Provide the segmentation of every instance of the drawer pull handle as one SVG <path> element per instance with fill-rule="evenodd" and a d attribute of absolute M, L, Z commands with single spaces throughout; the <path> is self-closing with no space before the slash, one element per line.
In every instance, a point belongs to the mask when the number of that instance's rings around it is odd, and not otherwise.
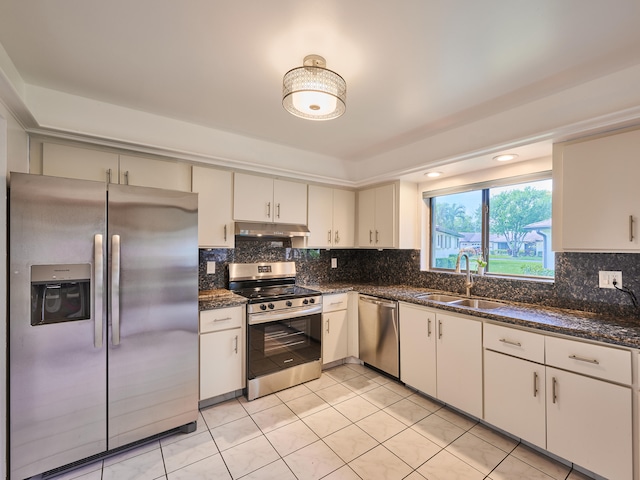
<path fill-rule="evenodd" d="M 283 364 L 284 363 L 288 363 L 293 362 L 293 360 L 295 359 L 292 358 L 284 360 Z"/>
<path fill-rule="evenodd" d="M 238 335 L 236 335 L 235 338 L 235 345 L 234 350 L 237 355 L 238 351 Z"/>
<path fill-rule="evenodd" d="M 597 365 L 599 365 L 599 361 L 596 359 L 591 359 L 578 356 L 574 354 L 568 356 L 570 357 L 568 358 L 584 362 L 591 363 Z"/>
<path fill-rule="evenodd" d="M 328 230 L 328 243 L 331 243 L 331 230 Z"/>
<path fill-rule="evenodd" d="M 538 376 L 537 372 L 534 372 L 533 375 L 533 396 L 536 397 L 537 397 L 538 389 Z"/>
<path fill-rule="evenodd" d="M 633 229 L 634 223 L 633 216 L 631 215 L 629 215 L 629 242 L 633 242 L 634 240 Z"/>
<path fill-rule="evenodd" d="M 219 322 L 232 320 L 232 317 L 226 317 L 224 318 L 217 318 L 213 320 L 214 323 Z"/>
<path fill-rule="evenodd" d="M 517 347 L 521 347 L 522 345 L 520 342 L 508 340 L 509 339 L 501 338 L 503 339 L 499 339 L 499 341 L 508 345 L 517 346 Z"/>
<path fill-rule="evenodd" d="M 428 319 L 427 331 L 428 337 L 431 337 L 431 319 Z"/>
<path fill-rule="evenodd" d="M 440 319 L 438 322 L 438 338 L 441 339 L 442 337 L 442 322 Z"/>
<path fill-rule="evenodd" d="M 326 332 L 328 335 L 330 332 L 330 319 L 327 319 L 326 324 L 327 325 Z"/>
<path fill-rule="evenodd" d="M 342 301 L 338 302 L 334 302 L 330 303 L 330 306 L 333 306 L 340 305 L 344 302 Z"/>
<path fill-rule="evenodd" d="M 552 402 L 555 404 L 557 401 L 557 380 L 554 376 L 552 379 Z"/>

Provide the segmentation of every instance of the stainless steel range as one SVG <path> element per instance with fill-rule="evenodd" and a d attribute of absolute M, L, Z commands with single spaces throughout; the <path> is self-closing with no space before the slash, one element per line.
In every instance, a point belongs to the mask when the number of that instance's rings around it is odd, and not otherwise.
<path fill-rule="evenodd" d="M 322 296 L 319 292 L 295 285 L 296 271 L 294 262 L 277 262 L 273 263 L 229 264 L 229 289 L 235 293 L 248 298 L 247 313 L 247 399 L 251 400 L 319 377 L 321 373 Z"/>

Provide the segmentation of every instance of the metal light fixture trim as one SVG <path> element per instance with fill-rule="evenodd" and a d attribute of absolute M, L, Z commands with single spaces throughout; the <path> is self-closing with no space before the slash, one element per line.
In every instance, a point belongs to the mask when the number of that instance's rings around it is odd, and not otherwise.
<path fill-rule="evenodd" d="M 326 62 L 324 58 L 318 55 L 309 55 L 304 58 L 303 66 L 292 69 L 285 74 L 283 80 L 283 107 L 292 114 L 301 118 L 320 121 L 333 119 L 342 115 L 346 109 L 346 82 L 340 75 L 326 68 Z"/>

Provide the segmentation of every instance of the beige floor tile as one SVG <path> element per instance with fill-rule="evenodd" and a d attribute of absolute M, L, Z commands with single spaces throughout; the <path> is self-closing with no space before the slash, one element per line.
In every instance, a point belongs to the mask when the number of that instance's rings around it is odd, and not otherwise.
<path fill-rule="evenodd" d="M 478 423 L 468 431 L 470 433 L 484 440 L 506 452 L 509 453 L 518 445 L 519 441 L 496 431 L 480 423 Z"/>
<path fill-rule="evenodd" d="M 231 476 L 220 454 L 217 454 L 186 466 L 167 475 L 168 480 L 230 480 Z"/>
<path fill-rule="evenodd" d="M 354 392 L 360 394 L 373 389 L 379 387 L 380 385 L 372 380 L 363 375 L 358 375 L 358 376 L 347 380 L 341 383 L 345 386 Z"/>
<path fill-rule="evenodd" d="M 412 472 L 412 468 L 380 444 L 379 446 L 371 450 L 349 463 L 349 465 L 362 479 L 373 480 L 399 480 L 404 478 Z"/>
<path fill-rule="evenodd" d="M 512 455 L 557 480 L 565 479 L 571 469 L 570 467 L 559 462 L 523 444 L 520 444 L 513 450 Z"/>
<path fill-rule="evenodd" d="M 376 412 L 380 409 L 360 396 L 355 397 L 338 404 L 333 407 L 353 422 L 356 422 Z"/>
<path fill-rule="evenodd" d="M 287 402 L 286 404 L 297 416 L 302 418 L 318 412 L 331 406 L 316 394 L 312 392 L 310 394 L 296 398 Z"/>
<path fill-rule="evenodd" d="M 264 433 L 271 431 L 298 420 L 298 417 L 284 404 L 280 404 L 264 410 L 261 410 L 251 415 L 251 417 L 262 431 Z"/>
<path fill-rule="evenodd" d="M 283 458 L 298 480 L 317 480 L 342 467 L 344 463 L 324 442 L 318 441 Z"/>
<path fill-rule="evenodd" d="M 347 463 L 353 460 L 372 448 L 376 447 L 380 443 L 373 438 L 357 426 L 352 424 L 324 438 L 324 442 L 344 461 Z"/>
<path fill-rule="evenodd" d="M 417 404 L 407 399 L 404 399 L 389 406 L 383 410 L 408 426 L 412 425 L 431 414 L 431 412 Z"/>
<path fill-rule="evenodd" d="M 104 467 L 102 476 L 103 480 L 153 480 L 165 475 L 165 468 L 160 448 L 156 448 L 146 453 L 132 457 Z"/>
<path fill-rule="evenodd" d="M 435 412 L 439 410 L 444 406 L 440 403 L 433 399 L 429 398 L 419 393 L 414 393 L 406 398 L 407 399 L 419 405 L 427 410 L 431 412 Z"/>
<path fill-rule="evenodd" d="M 296 398 L 306 395 L 310 394 L 312 391 L 308 387 L 302 384 L 277 392 L 275 394 L 281 401 L 285 403 Z"/>
<path fill-rule="evenodd" d="M 251 439 L 260 436 L 262 432 L 251 417 L 247 416 L 211 429 L 211 435 L 217 446 L 220 451 L 226 450 Z"/>
<path fill-rule="evenodd" d="M 362 480 L 348 465 L 346 465 L 324 477 L 323 476 L 323 480 Z"/>
<path fill-rule="evenodd" d="M 355 398 L 356 394 L 345 386 L 341 384 L 336 384 L 317 391 L 316 390 L 316 394 L 322 398 L 326 402 L 332 405 L 335 405 L 351 398 Z"/>
<path fill-rule="evenodd" d="M 285 460 L 279 459 L 243 477 L 242 480 L 296 480 L 296 478 L 284 461 Z"/>
<path fill-rule="evenodd" d="M 442 407 L 444 408 L 439 409 L 435 414 L 465 430 L 465 431 L 470 429 L 479 422 L 454 410 L 447 407 Z"/>
<path fill-rule="evenodd" d="M 218 453 L 218 449 L 209 432 L 205 432 L 194 436 L 189 436 L 179 441 L 162 446 L 162 454 L 167 473 L 173 472 L 187 465 L 191 464 Z"/>
<path fill-rule="evenodd" d="M 372 390 L 370 390 L 362 394 L 364 398 L 380 408 L 384 408 L 388 406 L 401 400 L 403 397 L 382 385 Z"/>
<path fill-rule="evenodd" d="M 416 471 L 429 480 L 481 480 L 485 478 L 485 475 L 445 450 L 444 449 L 416 470 Z"/>
<path fill-rule="evenodd" d="M 351 424 L 351 423 L 348 419 L 333 408 L 328 408 L 302 419 L 305 424 L 315 432 L 315 434 L 322 438 L 331 434 Z"/>
<path fill-rule="evenodd" d="M 339 383 L 334 379 L 325 373 L 323 373 L 320 378 L 304 383 L 304 385 L 308 387 L 311 391 L 317 391 L 328 387 Z"/>
<path fill-rule="evenodd" d="M 212 429 L 229 422 L 248 416 L 247 412 L 236 398 L 201 410 L 201 413 L 209 429 Z"/>
<path fill-rule="evenodd" d="M 243 407 L 246 411 L 250 415 L 258 412 L 275 406 L 283 403 L 277 395 L 273 394 L 262 397 L 249 401 L 244 397 L 239 397 L 238 401 Z"/>
<path fill-rule="evenodd" d="M 260 436 L 238 445 L 222 452 L 221 454 L 227 467 L 231 473 L 232 478 L 236 479 L 255 471 L 279 459 L 279 455 L 264 436 Z"/>
<path fill-rule="evenodd" d="M 384 411 L 379 411 L 355 423 L 363 430 L 379 442 L 383 442 L 407 428 L 407 426 Z"/>
<path fill-rule="evenodd" d="M 342 366 L 335 367 L 324 371 L 326 374 L 334 379 L 338 382 L 343 382 L 350 379 L 361 375 L 352 369 L 345 365 L 340 365 Z"/>
<path fill-rule="evenodd" d="M 552 478 L 541 471 L 533 467 L 513 456 L 509 456 L 492 471 L 490 475 L 491 480 L 510 480 L 514 479 L 527 480 L 553 480 Z"/>
<path fill-rule="evenodd" d="M 283 457 L 297 450 L 317 441 L 320 438 L 305 424 L 300 419 L 294 422 L 272 431 L 265 435 L 270 442 L 280 455 Z"/>
<path fill-rule="evenodd" d="M 448 451 L 468 464 L 487 475 L 509 454 L 476 436 L 466 433 L 450 444 L 446 449 Z"/>
<path fill-rule="evenodd" d="M 399 433 L 383 443 L 385 447 L 413 468 L 417 468 L 438 453 L 442 448 L 414 430 L 408 429 Z"/>
<path fill-rule="evenodd" d="M 442 418 L 435 414 L 433 414 L 418 422 L 410 428 L 416 431 L 443 448 L 465 433 L 463 429 Z"/>

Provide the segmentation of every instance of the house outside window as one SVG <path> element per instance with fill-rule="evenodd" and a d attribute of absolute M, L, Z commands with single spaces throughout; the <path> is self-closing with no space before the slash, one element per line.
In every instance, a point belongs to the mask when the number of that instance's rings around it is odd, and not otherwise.
<path fill-rule="evenodd" d="M 469 254 L 471 270 L 476 270 L 480 257 L 487 262 L 487 274 L 531 277 L 554 278 L 554 255 L 551 249 L 552 224 L 551 215 L 551 176 L 549 171 L 524 178 L 506 179 L 490 183 L 467 186 L 457 191 L 424 192 L 423 197 L 430 208 L 430 244 L 429 267 L 435 270 L 454 270 L 458 255 L 463 251 Z M 467 268 L 463 257 L 462 268 Z"/>

